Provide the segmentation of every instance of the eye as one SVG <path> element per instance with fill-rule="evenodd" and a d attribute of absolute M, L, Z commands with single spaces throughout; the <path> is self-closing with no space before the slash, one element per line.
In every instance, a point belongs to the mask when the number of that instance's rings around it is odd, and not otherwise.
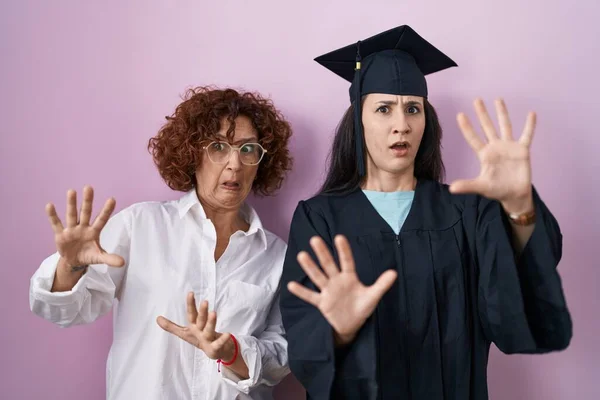
<path fill-rule="evenodd" d="M 222 151 L 226 150 L 226 144 L 223 142 L 216 142 L 211 145 L 211 150 L 219 152 Z"/>
<path fill-rule="evenodd" d="M 379 107 L 376 111 L 376 112 L 385 114 L 389 112 L 390 110 L 388 106 L 383 106 Z"/>
<path fill-rule="evenodd" d="M 409 106 L 406 111 L 407 111 L 408 114 L 416 114 L 420 112 L 420 111 L 419 107 L 415 106 Z"/>
<path fill-rule="evenodd" d="M 241 152 L 244 153 L 251 153 L 256 151 L 257 145 L 255 144 L 244 144 L 241 148 Z"/>

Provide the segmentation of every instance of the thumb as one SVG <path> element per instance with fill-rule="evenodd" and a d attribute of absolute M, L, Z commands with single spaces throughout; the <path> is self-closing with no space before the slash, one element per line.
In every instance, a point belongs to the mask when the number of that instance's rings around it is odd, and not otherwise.
<path fill-rule="evenodd" d="M 380 276 L 374 284 L 370 287 L 370 291 L 374 298 L 379 301 L 383 296 L 391 287 L 397 278 L 397 272 L 393 270 L 387 270 Z"/>
<path fill-rule="evenodd" d="M 110 254 L 105 252 L 100 255 L 99 260 L 101 264 L 105 264 L 110 266 L 113 267 L 123 267 L 125 264 L 125 260 L 120 256 L 116 254 Z"/>
<path fill-rule="evenodd" d="M 452 183 L 449 188 L 450 192 L 456 194 L 475 193 L 482 194 L 485 190 L 485 184 L 481 180 L 477 178 L 478 179 L 471 179 L 457 180 Z"/>

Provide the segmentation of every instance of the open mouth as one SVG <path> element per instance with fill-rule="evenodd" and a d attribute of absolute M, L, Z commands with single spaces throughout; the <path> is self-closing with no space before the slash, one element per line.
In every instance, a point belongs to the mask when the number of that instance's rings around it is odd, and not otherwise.
<path fill-rule="evenodd" d="M 397 142 L 390 146 L 391 149 L 396 150 L 404 150 L 408 149 L 410 145 L 409 144 L 408 142 Z"/>
<path fill-rule="evenodd" d="M 222 185 L 223 187 L 230 190 L 236 190 L 240 188 L 240 184 L 238 182 L 234 181 L 226 181 L 222 183 Z"/>

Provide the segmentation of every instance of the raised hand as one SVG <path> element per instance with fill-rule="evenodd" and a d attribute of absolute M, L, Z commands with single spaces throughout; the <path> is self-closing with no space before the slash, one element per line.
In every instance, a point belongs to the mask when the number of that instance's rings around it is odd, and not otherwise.
<path fill-rule="evenodd" d="M 52 290 L 57 291 L 70 290 L 81 276 L 86 266 L 92 264 L 106 264 L 112 267 L 120 267 L 124 265 L 124 259 L 119 255 L 107 253 L 101 246 L 99 241 L 101 231 L 105 226 L 115 208 L 115 200 L 111 198 L 107 201 L 94 222 L 90 226 L 94 193 L 92 187 L 86 186 L 83 191 L 83 201 L 79 216 L 77 209 L 77 196 L 75 191 L 71 190 L 67 192 L 66 227 L 62 223 L 53 204 L 48 204 L 45 209 L 54 233 L 54 237 L 57 250 L 61 257 L 58 266 Z"/>
<path fill-rule="evenodd" d="M 287 289 L 296 296 L 318 308 L 323 315 L 334 329 L 338 343 L 343 345 L 352 341 L 361 327 L 373 312 L 381 298 L 391 287 L 397 276 L 396 271 L 390 270 L 383 273 L 372 286 L 366 286 L 360 282 L 355 270 L 355 265 L 350 246 L 345 236 L 337 235 L 335 239 L 335 245 L 340 258 L 341 270 L 337 266 L 324 241 L 319 237 L 313 237 L 310 243 L 322 267 L 322 270 L 317 266 L 307 252 L 300 252 L 297 257 L 300 266 L 315 285 L 320 292 L 313 291 L 295 282 L 290 282 Z"/>
<path fill-rule="evenodd" d="M 528 211 L 532 206 L 532 191 L 531 178 L 530 147 L 535 129 L 536 119 L 535 113 L 530 112 L 527 118 L 523 132 L 518 140 L 513 139 L 512 128 L 507 109 L 503 100 L 496 100 L 495 104 L 499 122 L 500 134 L 499 136 L 482 100 L 478 98 L 474 104 L 477 115 L 487 139 L 487 144 L 478 136 L 466 115 L 461 112 L 457 118 L 458 124 L 467 142 L 475 152 L 481 164 L 480 174 L 477 178 L 468 180 L 459 180 L 452 183 L 449 190 L 454 193 L 476 193 L 488 198 L 500 201 L 508 212 L 519 213 Z"/>
<path fill-rule="evenodd" d="M 235 347 L 232 341 L 230 333 L 219 333 L 215 331 L 217 320 L 216 312 L 208 312 L 208 302 L 204 300 L 196 310 L 194 293 L 190 292 L 187 297 L 187 312 L 188 326 L 184 327 L 177 324 L 162 316 L 157 317 L 157 322 L 160 327 L 166 331 L 182 339 L 200 349 L 211 359 L 229 361 L 234 357 L 235 351 Z"/>

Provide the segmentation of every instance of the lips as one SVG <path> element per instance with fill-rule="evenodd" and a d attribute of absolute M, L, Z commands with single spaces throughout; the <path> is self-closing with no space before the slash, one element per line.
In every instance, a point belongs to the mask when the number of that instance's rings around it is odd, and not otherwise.
<path fill-rule="evenodd" d="M 407 155 L 408 155 L 409 151 L 410 144 L 408 142 L 404 141 L 399 141 L 390 146 L 391 151 L 393 152 L 394 156 L 399 157 L 403 157 Z"/>
<path fill-rule="evenodd" d="M 390 146 L 391 149 L 398 150 L 408 149 L 410 146 L 411 145 L 407 142 L 405 141 L 395 142 L 392 146 Z"/>
<path fill-rule="evenodd" d="M 240 188 L 240 183 L 236 181 L 226 181 L 222 183 L 222 185 L 223 187 L 230 190 L 236 190 Z"/>

